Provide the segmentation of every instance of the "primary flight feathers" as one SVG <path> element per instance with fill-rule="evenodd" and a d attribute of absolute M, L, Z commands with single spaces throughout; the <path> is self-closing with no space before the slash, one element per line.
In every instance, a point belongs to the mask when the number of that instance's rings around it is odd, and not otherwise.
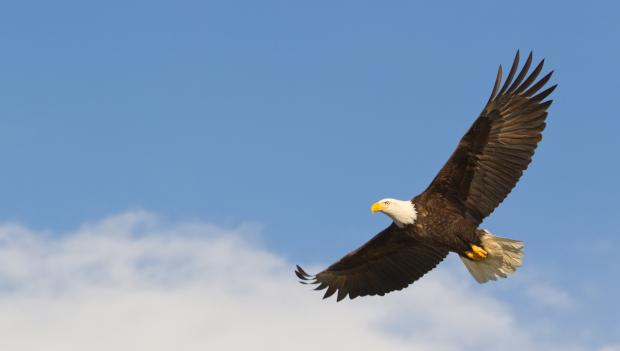
<path fill-rule="evenodd" d="M 380 211 L 391 217 L 394 222 L 361 247 L 351 252 L 318 274 L 310 275 L 298 266 L 295 273 L 302 283 L 316 285 L 315 291 L 325 289 L 324 299 L 336 293 L 338 302 L 347 296 L 352 299 L 359 296 L 380 295 L 405 288 L 438 265 L 451 252 L 457 253 L 476 280 L 481 283 L 511 274 L 521 264 L 523 242 L 498 237 L 478 226 L 510 193 L 529 164 L 542 134 L 551 100 L 543 101 L 555 90 L 556 84 L 541 91 L 551 77 L 552 72 L 537 80 L 543 67 L 544 59 L 530 72 L 532 52 L 519 72 L 519 52 L 518 51 L 506 79 L 502 85 L 502 67 L 500 66 L 491 95 L 482 112 L 460 141 L 455 151 L 425 191 L 411 200 L 384 199 L 373 205 L 373 211 Z"/>

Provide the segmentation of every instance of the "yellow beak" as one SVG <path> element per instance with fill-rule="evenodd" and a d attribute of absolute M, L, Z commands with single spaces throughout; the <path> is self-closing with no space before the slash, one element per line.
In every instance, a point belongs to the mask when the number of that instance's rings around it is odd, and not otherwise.
<path fill-rule="evenodd" d="M 385 206 L 383 202 L 375 202 L 371 207 L 371 212 L 373 213 L 378 212 L 384 210 Z"/>

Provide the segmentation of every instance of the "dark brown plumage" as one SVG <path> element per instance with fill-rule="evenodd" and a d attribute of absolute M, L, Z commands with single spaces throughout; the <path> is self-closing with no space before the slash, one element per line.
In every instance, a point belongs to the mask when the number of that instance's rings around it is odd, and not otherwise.
<path fill-rule="evenodd" d="M 388 292 L 401 289 L 419 278 L 432 269 L 447 256 L 448 250 L 437 248 L 420 243 L 396 226 L 392 224 L 358 249 L 350 253 L 314 277 L 315 282 L 319 283 L 315 290 L 327 289 L 324 298 L 333 295 L 338 288 L 338 302 L 348 294 L 352 299 L 358 296 L 373 295 L 383 295 Z M 296 274 L 304 282 L 312 278 L 301 267 L 297 266 Z"/>
<path fill-rule="evenodd" d="M 511 191 L 530 162 L 535 149 L 542 136 L 542 132 L 545 127 L 546 110 L 551 105 L 552 100 L 542 102 L 558 85 L 554 85 L 534 96 L 549 80 L 553 72 L 549 73 L 532 86 L 543 66 L 544 60 L 540 62 L 527 79 L 523 80 L 531 64 L 533 54 L 529 55 L 518 77 L 512 81 L 519 62 L 518 51 L 509 74 L 502 88 L 498 91 L 502 76 L 502 69 L 500 65 L 494 87 L 488 102 L 480 115 L 459 143 L 455 151 L 425 192 L 415 199 L 423 201 L 430 197 L 441 195 L 464 207 L 465 213 L 470 216 L 479 223 L 495 209 Z"/>
<path fill-rule="evenodd" d="M 552 101 L 542 101 L 555 90 L 556 85 L 540 91 L 549 80 L 553 72 L 536 81 L 542 69 L 544 60 L 528 75 L 532 60 L 531 52 L 516 78 L 519 62 L 518 51 L 506 80 L 502 86 L 502 69 L 500 65 L 492 93 L 482 112 L 460 141 L 455 151 L 425 191 L 411 200 L 417 215 L 413 223 L 401 227 L 393 223 L 365 244 L 314 276 L 308 275 L 299 265 L 295 272 L 304 284 L 317 284 L 316 290 L 326 289 L 325 298 L 337 293 L 338 302 L 348 295 L 352 299 L 358 296 L 379 295 L 404 288 L 424 275 L 442 261 L 451 250 L 465 258 L 472 245 L 483 247 L 484 232 L 477 227 L 501 203 L 514 187 L 529 164 L 545 127 L 546 112 Z M 505 276 L 500 269 L 499 276 Z"/>

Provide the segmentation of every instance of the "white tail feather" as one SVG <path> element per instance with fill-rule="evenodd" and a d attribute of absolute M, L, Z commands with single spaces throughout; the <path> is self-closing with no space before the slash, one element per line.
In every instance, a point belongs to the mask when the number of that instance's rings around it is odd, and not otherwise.
<path fill-rule="evenodd" d="M 516 270 L 516 268 L 522 265 L 523 247 L 523 242 L 506 238 L 499 237 L 492 235 L 488 230 L 484 230 L 481 239 L 481 243 L 484 250 L 487 251 L 488 256 L 484 259 L 479 261 L 474 261 L 464 257 L 460 256 L 466 267 L 478 283 L 484 283 L 490 280 L 495 280 L 499 277 L 505 278 Z"/>

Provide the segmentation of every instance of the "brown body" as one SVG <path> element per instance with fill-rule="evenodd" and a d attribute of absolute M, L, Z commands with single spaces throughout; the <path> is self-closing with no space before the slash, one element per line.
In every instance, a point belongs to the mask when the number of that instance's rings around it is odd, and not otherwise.
<path fill-rule="evenodd" d="M 471 244 L 480 245 L 480 236 L 477 229 L 478 225 L 470 220 L 466 219 L 455 207 L 451 202 L 441 197 L 434 197 L 423 202 L 417 198 L 412 200 L 417 210 L 418 216 L 416 222 L 403 228 L 407 233 L 417 240 L 426 244 L 447 250 L 464 256 L 465 251 L 471 250 Z"/>
<path fill-rule="evenodd" d="M 298 266 L 296 273 L 303 283 L 318 284 L 317 290 L 326 289 L 325 298 L 337 292 L 337 299 L 369 295 L 382 295 L 388 292 L 401 289 L 418 279 L 442 261 L 450 251 L 465 257 L 476 258 L 466 252 L 481 245 L 481 236 L 485 232 L 478 228 L 484 218 L 491 214 L 512 190 L 529 164 L 545 127 L 546 111 L 551 104 L 551 100 L 543 101 L 557 86 L 540 91 L 550 78 L 552 72 L 537 81 L 544 60 L 528 74 L 532 60 L 531 52 L 518 75 L 519 52 L 518 51 L 505 83 L 500 87 L 503 72 L 500 67 L 491 96 L 481 113 L 463 137 L 452 155 L 425 191 L 411 200 L 415 206 L 417 217 L 413 224 L 401 228 L 394 223 L 378 234 L 365 244 L 314 276 L 309 275 Z M 516 241 L 503 238 L 510 245 Z"/>

